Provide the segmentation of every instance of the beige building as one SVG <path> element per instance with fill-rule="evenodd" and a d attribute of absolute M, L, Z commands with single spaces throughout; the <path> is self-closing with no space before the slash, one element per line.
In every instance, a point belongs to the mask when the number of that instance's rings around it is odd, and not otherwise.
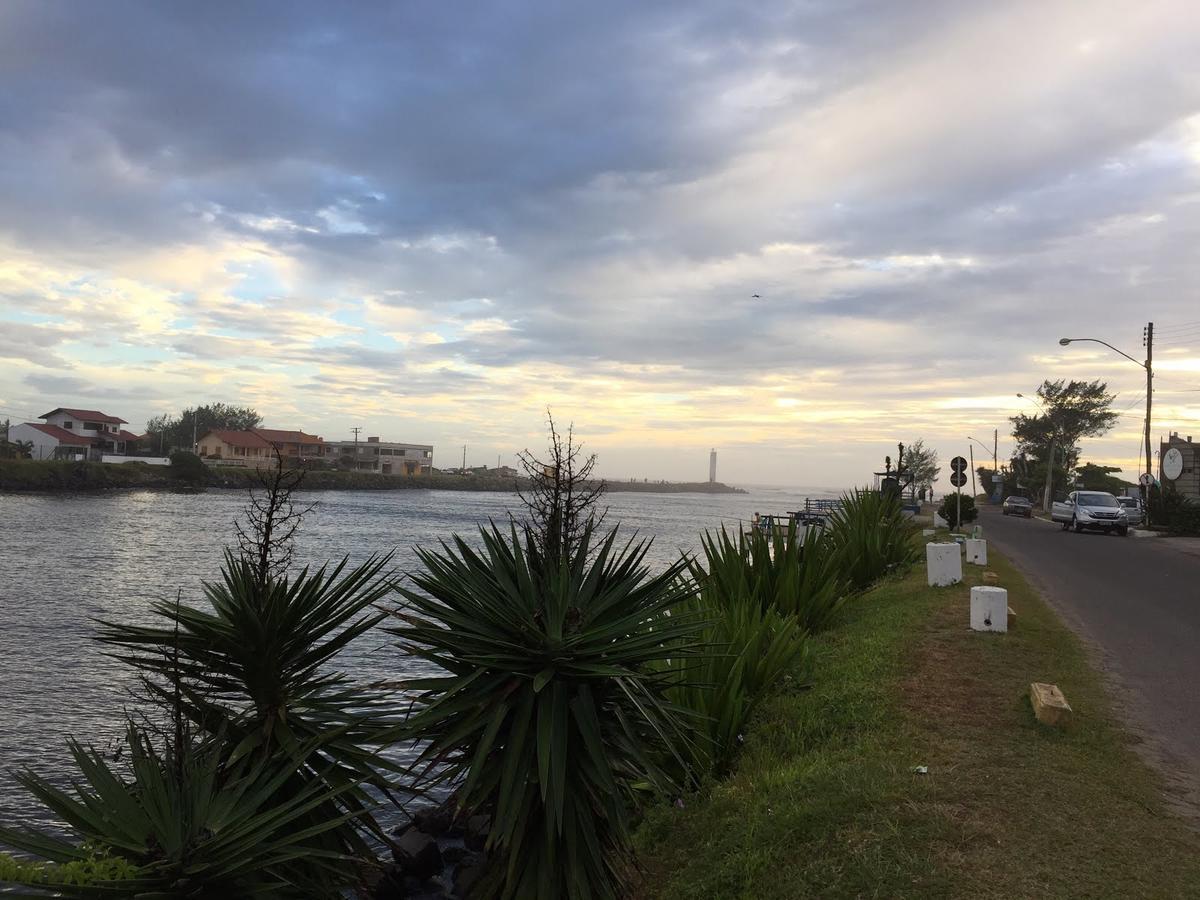
<path fill-rule="evenodd" d="M 332 441 L 324 443 L 324 452 L 328 460 L 344 468 L 387 475 L 423 476 L 431 473 L 433 461 L 433 446 L 394 442 L 383 442 L 377 437 L 369 437 L 364 441 Z"/>
<path fill-rule="evenodd" d="M 198 454 L 212 463 L 257 466 L 272 465 L 276 457 L 276 449 L 289 463 L 323 457 L 323 438 L 302 432 L 260 428 L 246 431 L 214 430 L 208 432 L 198 441 Z"/>

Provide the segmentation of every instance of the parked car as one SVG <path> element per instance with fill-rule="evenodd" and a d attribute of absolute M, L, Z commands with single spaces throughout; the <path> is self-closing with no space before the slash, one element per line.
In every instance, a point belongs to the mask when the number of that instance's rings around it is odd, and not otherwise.
<path fill-rule="evenodd" d="M 1032 517 L 1033 505 L 1028 498 L 1017 496 L 1010 496 L 1004 499 L 1002 506 L 1002 515 L 1018 515 L 1028 518 Z"/>
<path fill-rule="evenodd" d="M 1087 529 L 1101 530 L 1107 533 L 1116 533 L 1123 536 L 1128 533 L 1128 518 L 1125 510 L 1114 495 L 1105 492 L 1089 491 L 1079 491 L 1070 493 L 1065 501 L 1055 501 L 1052 505 L 1051 519 L 1061 524 L 1064 530 L 1073 529 L 1079 533 Z"/>
<path fill-rule="evenodd" d="M 1128 525 L 1133 526 L 1142 524 L 1144 517 L 1142 502 L 1139 498 L 1128 496 L 1117 497 L 1118 502 L 1125 510 Z"/>

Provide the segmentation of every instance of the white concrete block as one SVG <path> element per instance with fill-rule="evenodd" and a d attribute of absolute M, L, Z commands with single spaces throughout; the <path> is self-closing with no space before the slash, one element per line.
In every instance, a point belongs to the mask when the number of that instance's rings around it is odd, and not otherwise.
<path fill-rule="evenodd" d="M 933 523 L 936 528 L 948 528 L 949 525 L 948 521 L 935 511 L 933 514 Z"/>
<path fill-rule="evenodd" d="M 970 626 L 972 630 L 981 631 L 1007 632 L 1008 620 L 1007 589 L 989 585 L 971 587 L 970 602 Z"/>
<path fill-rule="evenodd" d="M 979 565 L 987 565 L 987 545 L 986 540 L 980 539 L 968 539 L 965 541 L 966 557 L 966 562 Z"/>
<path fill-rule="evenodd" d="M 962 563 L 961 552 L 957 543 L 928 543 L 926 547 L 928 585 L 933 586 L 945 586 L 960 583 L 962 579 Z"/>
<path fill-rule="evenodd" d="M 927 528 L 922 530 L 922 535 L 925 537 L 931 537 L 935 535 L 936 531 L 932 528 Z"/>

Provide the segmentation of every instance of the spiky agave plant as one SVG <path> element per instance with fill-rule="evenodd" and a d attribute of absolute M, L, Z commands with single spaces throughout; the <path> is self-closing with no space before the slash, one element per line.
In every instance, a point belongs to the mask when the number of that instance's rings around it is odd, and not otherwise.
<path fill-rule="evenodd" d="M 913 564 L 920 554 L 913 540 L 917 528 L 904 514 L 898 498 L 881 492 L 859 489 L 844 494 L 825 531 L 825 538 L 836 562 L 837 569 L 855 590 L 861 590 L 885 575 L 904 570 Z"/>
<path fill-rule="evenodd" d="M 128 766 L 117 770 L 99 753 L 72 740 L 70 747 L 78 773 L 68 791 L 31 772 L 19 773 L 18 779 L 73 835 L 42 830 L 0 827 L 0 843 L 53 864 L 16 866 L 5 878 L 38 891 L 22 896 L 80 898 L 153 898 L 222 897 L 337 898 L 356 875 L 356 861 L 340 853 L 314 848 L 312 838 L 344 825 L 345 817 L 303 824 L 329 797 L 318 782 L 292 792 L 282 788 L 294 776 L 291 766 L 277 766 L 271 759 L 228 766 L 221 743 L 210 739 L 157 751 L 147 734 L 131 723 L 127 730 Z M 307 756 L 314 749 L 311 745 L 297 750 Z"/>
<path fill-rule="evenodd" d="M 310 824 L 336 817 L 341 827 L 316 831 L 315 847 L 367 855 L 371 851 L 361 829 L 382 833 L 369 811 L 375 806 L 367 788 L 387 789 L 390 764 L 379 755 L 379 748 L 392 741 L 399 718 L 390 694 L 356 682 L 335 667 L 338 653 L 386 617 L 373 606 L 391 591 L 390 555 L 374 557 L 349 571 L 346 559 L 332 568 L 304 569 L 293 577 L 263 575 L 253 560 L 227 552 L 220 582 L 203 584 L 207 608 L 164 601 L 151 605 L 163 625 L 137 625 L 103 622 L 97 639 L 118 649 L 113 655 L 144 673 L 147 690 L 166 707 L 177 706 L 198 733 L 222 742 L 227 766 L 244 760 L 295 770 L 283 790 L 296 793 L 317 782 L 330 799 L 313 811 Z M 310 755 L 299 752 L 306 744 L 316 747 Z"/>
<path fill-rule="evenodd" d="M 804 679 L 810 674 L 811 653 L 807 634 L 796 618 L 755 602 L 731 602 L 711 583 L 699 585 L 694 596 L 682 601 L 675 611 L 704 621 L 699 642 L 704 649 L 690 657 L 675 657 L 662 663 L 678 675 L 667 696 L 674 703 L 692 714 L 683 720 L 695 733 L 689 743 L 691 776 L 696 784 L 707 775 L 720 775 L 728 769 L 739 747 L 741 735 L 758 701 L 786 676 Z"/>
<path fill-rule="evenodd" d="M 760 529 L 731 536 L 723 524 L 718 532 L 706 532 L 701 538 L 703 558 L 690 560 L 688 568 L 692 578 L 718 604 L 756 603 L 764 610 L 773 609 L 782 614 L 795 617 L 803 629 L 812 632 L 820 630 L 831 622 L 846 596 L 847 586 L 839 571 L 836 561 L 818 528 L 810 528 L 801 533 L 792 521 L 786 529 L 773 529 L 770 534 Z"/>
<path fill-rule="evenodd" d="M 480 892 L 488 896 L 534 900 L 613 898 L 620 894 L 628 847 L 629 809 L 640 786 L 668 788 L 670 779 L 658 763 L 665 753 L 682 760 L 684 736 L 664 695 L 674 675 L 655 665 L 665 658 L 689 654 L 700 623 L 689 616 L 667 614 L 687 593 L 679 578 L 682 562 L 652 577 L 644 564 L 649 542 L 632 540 L 619 547 L 616 528 L 598 540 L 589 526 L 568 556 L 551 565 L 539 557 L 535 536 L 512 527 L 507 535 L 494 526 L 481 530 L 481 552 L 459 537 L 439 550 L 417 550 L 424 570 L 411 574 L 413 589 L 402 589 L 405 605 L 394 613 L 402 624 L 393 629 L 404 649 L 440 667 L 448 674 L 411 683 L 418 692 L 405 732 L 425 744 L 416 766 L 428 780 L 458 783 L 462 805 L 490 811 L 494 821 L 487 841 L 496 861 Z"/>

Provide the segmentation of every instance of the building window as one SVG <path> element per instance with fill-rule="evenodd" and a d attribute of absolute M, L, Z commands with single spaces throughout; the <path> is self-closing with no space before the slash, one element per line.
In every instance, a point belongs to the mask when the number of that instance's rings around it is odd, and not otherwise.
<path fill-rule="evenodd" d="M 423 453 L 423 457 L 427 459 L 432 457 L 432 450 L 424 450 Z"/>
<path fill-rule="evenodd" d="M 70 420 L 64 420 L 63 425 L 64 429 L 71 430 L 73 427 L 73 422 Z"/>

